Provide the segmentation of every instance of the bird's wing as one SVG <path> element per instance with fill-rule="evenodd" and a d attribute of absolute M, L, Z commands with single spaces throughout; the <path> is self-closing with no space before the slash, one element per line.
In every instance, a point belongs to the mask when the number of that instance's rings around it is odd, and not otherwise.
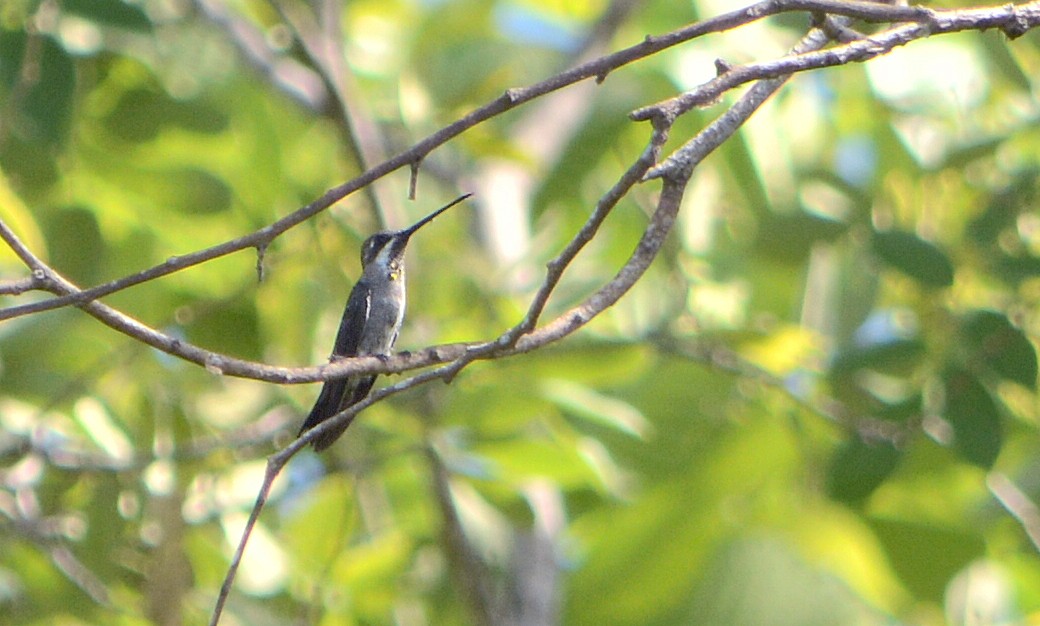
<path fill-rule="evenodd" d="M 356 356 L 359 346 L 370 312 L 372 297 L 371 289 L 364 280 L 359 280 L 353 288 L 344 311 L 334 345 L 333 356 L 345 357 Z"/>
<path fill-rule="evenodd" d="M 363 281 L 359 281 L 354 287 L 347 302 L 336 338 L 332 354 L 333 358 L 356 356 L 361 337 L 368 317 L 371 303 L 371 289 Z M 350 378 L 340 378 L 326 381 L 316 402 L 300 430 L 299 435 L 316 426 L 344 408 L 344 401 L 354 402 L 353 384 Z M 332 441 L 339 436 L 338 433 L 331 437 Z"/>
<path fill-rule="evenodd" d="M 325 382 L 318 398 L 296 436 L 299 436 L 318 425 L 339 411 L 339 406 L 346 389 L 347 379 L 336 379 Z"/>

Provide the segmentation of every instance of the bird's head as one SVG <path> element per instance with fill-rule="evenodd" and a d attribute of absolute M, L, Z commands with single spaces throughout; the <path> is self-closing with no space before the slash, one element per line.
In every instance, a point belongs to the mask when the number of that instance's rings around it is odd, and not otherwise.
<path fill-rule="evenodd" d="M 472 195 L 466 194 L 461 196 L 427 216 L 415 224 L 405 229 L 397 231 L 381 231 L 367 238 L 361 248 L 361 257 L 362 267 L 366 268 L 373 264 L 392 273 L 398 272 L 401 268 L 406 246 L 411 236 L 422 227 L 430 222 L 439 215 Z"/>

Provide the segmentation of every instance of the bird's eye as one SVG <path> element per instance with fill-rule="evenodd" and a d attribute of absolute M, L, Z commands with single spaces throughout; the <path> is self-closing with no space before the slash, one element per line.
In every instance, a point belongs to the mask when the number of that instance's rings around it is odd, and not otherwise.
<path fill-rule="evenodd" d="M 362 266 L 365 266 L 375 259 L 379 252 L 387 243 L 390 239 L 389 235 L 385 233 L 377 233 L 366 240 L 362 246 L 361 255 Z"/>

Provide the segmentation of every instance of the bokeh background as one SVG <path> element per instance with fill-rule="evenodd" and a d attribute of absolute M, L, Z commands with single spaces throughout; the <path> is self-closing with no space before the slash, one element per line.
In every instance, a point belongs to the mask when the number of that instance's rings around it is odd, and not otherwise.
<path fill-rule="evenodd" d="M 1034 340 L 1040 323 L 1040 103 L 1040 34 L 1010 41 L 999 32 L 968 32 L 920 41 L 869 63 L 799 75 L 695 172 L 674 234 L 649 272 L 624 299 L 576 335 L 535 353 L 470 366 L 449 385 L 430 384 L 371 407 L 329 453 L 298 455 L 280 478 L 248 549 L 222 624 L 268 624 L 1003 624 L 1040 622 L 1040 448 Z M 0 216 L 31 249 L 81 287 L 104 282 L 259 229 L 513 87 L 532 84 L 580 62 L 737 7 L 731 1 L 484 0 L 8 0 L 0 5 Z M 0 331 L 0 624 L 205 624 L 270 454 L 289 442 L 319 389 L 222 377 L 158 352 L 71 308 L 5 320 Z M 713 76 L 716 57 L 737 64 L 781 56 L 809 26 L 806 14 L 790 14 L 691 42 L 542 99 L 472 129 L 426 158 L 411 202 L 408 171 L 392 174 L 278 238 L 267 250 L 260 282 L 253 252 L 239 253 L 107 296 L 104 301 L 169 334 L 229 355 L 288 367 L 324 363 L 358 265 L 358 245 L 374 229 L 404 226 L 463 191 L 477 196 L 422 231 L 409 256 L 409 311 L 398 349 L 493 338 L 520 319 L 550 260 L 582 224 L 598 198 L 644 149 L 650 128 L 628 120 L 630 110 L 673 96 Z M 547 312 L 561 312 L 610 279 L 633 251 L 659 188 L 650 182 L 629 194 L 566 275 Z M 666 151 L 689 139 L 736 96 L 679 119 Z M 26 268 L 6 249 L 0 251 L 0 279 L 23 279 Z M 5 307 L 49 296 L 0 297 Z"/>

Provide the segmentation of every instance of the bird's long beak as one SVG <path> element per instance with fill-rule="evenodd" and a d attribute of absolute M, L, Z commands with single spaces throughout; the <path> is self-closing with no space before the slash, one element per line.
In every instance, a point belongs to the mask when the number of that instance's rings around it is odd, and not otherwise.
<path fill-rule="evenodd" d="M 460 203 L 471 196 L 470 192 L 457 198 L 451 202 L 435 211 L 407 229 L 400 231 L 400 235 L 406 240 L 419 229 L 450 208 Z"/>

